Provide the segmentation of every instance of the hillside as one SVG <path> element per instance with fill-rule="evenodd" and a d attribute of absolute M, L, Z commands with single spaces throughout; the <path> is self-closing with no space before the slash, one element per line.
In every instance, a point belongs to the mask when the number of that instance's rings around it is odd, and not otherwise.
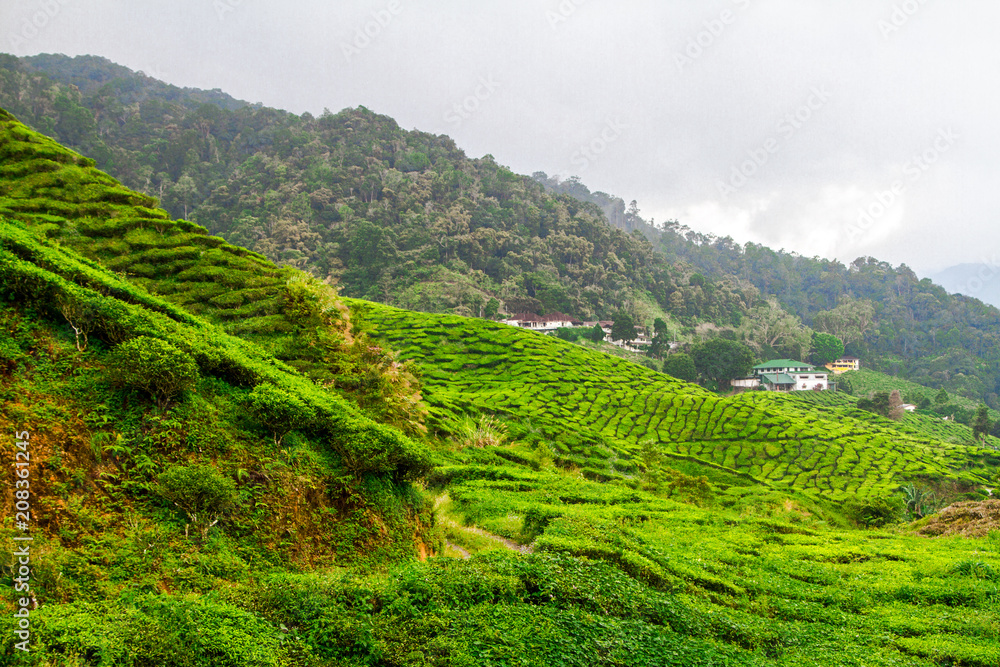
<path fill-rule="evenodd" d="M 422 430 L 422 418 L 415 378 L 395 362 L 392 352 L 370 345 L 332 289 L 290 267 L 278 267 L 260 255 L 228 244 L 188 221 L 175 221 L 150 198 L 129 190 L 93 166 L 93 160 L 79 156 L 26 127 L 0 109 L 0 178 L 0 214 L 25 224 L 117 272 L 145 291 L 266 347 L 274 356 L 338 392 L 375 416 L 412 432 Z"/>
<path fill-rule="evenodd" d="M 98 165 L 134 189 L 155 197 L 175 217 L 189 218 L 236 245 L 248 247 L 281 265 L 301 268 L 324 280 L 336 280 L 343 294 L 421 311 L 490 316 L 497 311 L 567 312 L 584 319 L 606 318 L 623 309 L 646 324 L 662 316 L 676 339 L 693 340 L 700 323 L 732 330 L 763 358 L 806 355 L 811 330 L 836 334 L 869 367 L 1000 409 L 1000 311 L 968 297 L 951 295 L 927 279 L 919 280 L 909 268 L 862 257 L 848 265 L 695 232 L 672 220 L 655 225 L 617 196 L 592 192 L 576 178 L 558 182 L 539 173 L 533 178 L 515 175 L 489 158 L 470 159 L 447 137 L 403 131 L 394 121 L 361 108 L 314 118 L 246 104 L 217 91 L 180 90 L 95 57 L 39 56 L 21 59 L 0 57 L 0 103 L 31 125 L 96 158 Z M 777 324 L 780 336 L 764 335 Z"/>
<path fill-rule="evenodd" d="M 737 245 L 732 239 L 694 233 L 675 223 L 667 224 L 655 245 L 668 259 L 689 264 L 709 277 L 736 276 L 754 285 L 762 294 L 773 295 L 782 307 L 816 330 L 834 333 L 844 339 L 848 352 L 862 358 L 865 366 L 936 389 L 944 388 L 1000 411 L 1000 309 L 968 296 L 951 294 L 927 278 L 920 279 L 905 265 L 895 267 L 872 257 L 860 257 L 846 266 L 840 262 L 775 251 L 755 244 Z"/>
<path fill-rule="evenodd" d="M 232 666 L 669 665 L 994 665 L 999 658 L 995 593 L 1000 560 L 995 537 L 931 540 L 906 533 L 850 529 L 851 520 L 874 526 L 900 520 L 904 508 L 890 498 L 900 482 L 947 484 L 967 498 L 981 497 L 980 484 L 997 482 L 995 454 L 936 439 L 919 425 L 901 426 L 846 407 L 835 395 L 721 397 L 634 364 L 542 335 L 481 320 L 411 312 L 340 298 L 326 286 L 171 217 L 73 153 L 2 114 L 0 119 L 0 421 L 10 437 L 0 444 L 8 459 L 29 458 L 30 500 L 18 500 L 11 479 L 4 495 L 6 539 L 26 534 L 14 525 L 15 501 L 31 502 L 31 599 L 15 593 L 15 554 L 0 556 L 4 661 L 45 667 Z M 428 402 L 425 436 L 410 379 L 389 344 L 412 362 Z M 27 657 L 15 650 L 15 609 L 28 609 L 32 644 Z M 401 421 L 413 438 L 387 424 Z M 358 348 L 379 350 L 375 362 Z"/>
<path fill-rule="evenodd" d="M 856 409 L 818 410 L 798 397 L 754 392 L 727 399 L 635 364 L 528 331 L 479 320 L 415 313 L 368 305 L 365 317 L 376 325 L 374 336 L 399 350 L 419 368 L 430 409 L 432 428 L 453 433 L 463 418 L 495 414 L 508 424 L 512 437 L 523 438 L 565 466 L 576 466 L 591 479 L 628 478 L 637 472 L 644 445 L 661 455 L 696 465 L 699 474 L 722 473 L 725 480 L 742 477 L 763 485 L 802 490 L 814 495 L 839 500 L 888 492 L 909 480 L 946 476 L 973 486 L 990 477 L 989 468 L 967 469 L 987 454 L 900 429 L 887 420 L 872 420 Z"/>
<path fill-rule="evenodd" d="M 968 285 L 984 282 L 978 278 L 959 290 L 951 283 L 918 278 L 906 265 L 895 267 L 871 257 L 860 257 L 848 265 L 816 257 L 808 258 L 794 252 L 778 251 L 754 243 L 738 244 L 732 238 L 697 232 L 675 220 L 656 222 L 642 218 L 634 200 L 626 213 L 622 198 L 590 190 L 576 177 L 561 181 L 539 172 L 533 177 L 548 190 L 599 205 L 613 224 L 624 229 L 640 231 L 681 273 L 702 275 L 709 280 L 731 279 L 758 290 L 763 299 L 773 298 L 782 309 L 795 317 L 781 326 L 787 328 L 803 324 L 818 332 L 831 333 L 843 339 L 849 353 L 863 358 L 864 366 L 935 389 L 944 388 L 971 401 L 985 402 L 994 410 L 1000 410 L 1000 352 L 1000 310 L 989 304 L 989 265 L 979 272 L 988 277 L 981 293 L 951 294 L 944 288 L 969 293 Z M 772 326 L 781 320 L 767 315 L 764 323 Z M 686 287 L 679 287 L 686 302 L 691 300 Z M 743 315 L 752 319 L 757 315 L 751 307 Z M 672 307 L 671 312 L 683 316 L 683 310 Z"/>
<path fill-rule="evenodd" d="M 0 103 L 26 123 L 95 158 L 97 165 L 133 189 L 155 197 L 173 217 L 189 218 L 236 245 L 247 247 L 281 264 L 306 270 L 321 279 L 336 278 L 344 294 L 416 309 L 476 315 L 502 307 L 509 312 L 563 311 L 585 319 L 606 319 L 624 307 L 645 321 L 664 314 L 677 280 L 682 280 L 645 239 L 608 227 L 598 206 L 547 194 L 542 186 L 499 165 L 489 156 L 470 160 L 448 137 L 401 129 L 393 120 L 360 107 L 314 118 L 251 105 L 240 106 L 213 93 L 174 89 L 100 59 L 51 56 L 20 59 L 0 58 Z M 701 290 L 692 305 L 704 319 L 730 322 L 747 299 L 732 281 L 721 281 L 717 288 Z"/>

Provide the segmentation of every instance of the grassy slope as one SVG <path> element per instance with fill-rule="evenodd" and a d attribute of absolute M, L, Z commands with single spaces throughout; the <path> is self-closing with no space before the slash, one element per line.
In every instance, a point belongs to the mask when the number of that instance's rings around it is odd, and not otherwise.
<path fill-rule="evenodd" d="M 410 550 L 419 499 L 386 476 L 367 476 L 359 486 L 343 476 L 344 460 L 371 435 L 388 439 L 354 459 L 359 466 L 398 465 L 383 453 L 412 443 L 353 414 L 353 407 L 317 387 L 266 354 L 44 238 L 34 228 L 2 223 L 0 271 L 4 286 L 0 366 L 4 432 L 31 424 L 38 485 L 33 501 L 40 516 L 34 576 L 41 607 L 33 613 L 34 665 L 507 665 L 868 665 L 997 664 L 996 540 L 925 540 L 899 535 L 831 531 L 810 497 L 770 490 L 737 473 L 674 457 L 671 464 L 712 475 L 716 490 L 733 485 L 719 504 L 703 508 L 681 501 L 713 502 L 702 482 L 657 466 L 660 450 L 639 445 L 643 435 L 659 439 L 679 423 L 677 445 L 731 449 L 726 430 L 737 428 L 746 447 L 793 463 L 825 441 L 813 432 L 832 423 L 803 401 L 754 397 L 725 400 L 636 366 L 536 335 L 460 318 L 439 318 L 373 307 L 372 319 L 422 361 L 437 428 L 451 431 L 464 412 L 503 411 L 520 446 L 438 452 L 443 463 L 428 481 L 451 495 L 441 513 L 534 546 L 531 556 L 482 549 L 490 540 L 463 542 L 476 555 L 468 561 L 442 558 L 402 565 L 384 575 L 321 567 L 367 554 L 380 563 Z M 203 374 L 197 390 L 164 412 L 153 410 L 139 394 L 115 389 L 107 379 L 107 347 L 138 332 L 163 337 L 193 354 Z M 202 545 L 183 538 L 183 520 L 148 487 L 153 473 L 172 462 L 212 461 L 239 483 L 239 509 Z M 240 412 L 240 397 L 261 379 L 282 385 L 314 405 L 329 419 L 299 430 L 281 452 Z M 932 457 L 920 469 L 941 475 L 963 460 L 966 450 L 900 434 L 900 441 Z M 58 303 L 67 299 L 89 307 L 94 326 L 90 348 L 78 353 Z M 40 202 L 38 211 L 13 210 L 16 217 L 53 215 L 51 232 L 70 244 L 74 207 L 54 215 Z M 858 421 L 851 428 L 877 452 L 894 427 Z M 648 401 L 660 406 L 660 420 L 627 425 Z M 11 594 L 10 555 L 4 557 L 0 586 Z M 765 435 L 746 427 L 757 421 L 775 420 Z M 12 614 L 4 612 L 5 636 L 11 637 Z M 593 409 L 587 413 L 579 398 L 592 395 Z"/>
<path fill-rule="evenodd" d="M 203 227 L 181 220 L 172 220 L 151 198 L 128 189 L 93 166 L 92 162 L 18 122 L 15 118 L 0 109 L 0 214 L 30 226 L 35 232 L 54 239 L 126 278 L 133 284 L 188 312 L 202 317 L 229 332 L 265 345 L 278 357 L 304 371 L 316 370 L 292 352 L 300 328 L 284 309 L 288 283 L 295 280 L 299 272 L 277 266 L 256 253 L 226 243 L 223 239 L 208 235 Z"/>
<path fill-rule="evenodd" d="M 422 366 L 426 398 L 439 428 L 448 431 L 465 415 L 499 413 L 509 424 L 513 438 L 531 442 L 544 441 L 557 459 L 598 476 L 629 476 L 639 470 L 642 442 L 651 440 L 660 454 L 751 477 L 764 484 L 788 487 L 835 499 L 886 492 L 917 476 L 952 477 L 974 483 L 986 480 L 987 470 L 976 469 L 977 450 L 929 437 L 918 429 L 901 430 L 889 421 L 868 419 L 864 414 L 832 407 L 822 412 L 794 397 L 756 392 L 726 399 L 642 367 L 545 336 L 485 321 L 415 313 L 370 304 L 367 317 L 377 324 L 376 335 Z"/>
<path fill-rule="evenodd" d="M 850 371 L 842 375 L 851 382 L 855 394 L 861 396 L 878 391 L 890 392 L 898 389 L 906 400 L 915 400 L 919 396 L 925 396 L 933 402 L 939 391 L 907 380 L 868 369 L 862 369 L 858 371 Z M 968 411 L 974 412 L 978 407 L 980 403 L 957 394 L 949 394 L 949 403 Z M 989 412 L 991 421 L 1000 419 L 1000 413 L 991 409 Z"/>
<path fill-rule="evenodd" d="M 628 434 L 619 425 L 640 414 L 667 413 L 663 421 L 719 411 L 692 439 L 743 428 L 758 415 L 784 420 L 780 431 L 828 429 L 850 424 L 848 437 L 865 444 L 860 456 L 878 461 L 881 447 L 902 457 L 920 447 L 959 466 L 970 451 L 935 441 L 923 434 L 923 422 L 901 426 L 849 408 L 850 399 L 829 394 L 720 398 L 639 367 L 547 337 L 485 322 L 368 307 L 368 316 L 383 337 L 420 362 L 437 427 L 449 431 L 465 416 L 494 411 L 506 419 L 514 445 L 444 451 L 430 484 L 443 498 L 439 512 L 450 542 L 473 555 L 471 560 L 415 566 L 399 576 L 421 620 L 449 629 L 420 646 L 429 664 L 480 664 L 681 665 L 717 663 L 736 665 L 993 665 L 999 660 L 996 605 L 1000 543 L 993 539 L 931 541 L 900 533 L 846 531 L 830 527 L 836 517 L 805 495 L 750 484 L 745 478 L 708 469 L 715 483 L 708 491 L 688 476 L 663 474 L 654 456 L 635 444 L 657 429 Z M 818 443 L 776 439 L 760 443 L 778 460 L 796 461 Z M 518 558 L 463 526 L 476 526 L 529 547 L 534 554 Z M 647 400 L 673 406 L 675 397 L 690 407 L 675 413 L 646 407 Z M 460 582 L 477 592 L 455 595 Z M 617 403 L 601 399 L 602 392 L 614 393 Z M 590 414 L 603 414 L 608 421 L 589 420 Z"/>
<path fill-rule="evenodd" d="M 288 655 L 277 630 L 253 614 L 200 597 L 184 598 L 247 581 L 264 571 L 335 563 L 374 566 L 411 558 L 434 541 L 424 500 L 407 479 L 425 474 L 429 461 L 423 446 L 368 418 L 350 402 L 320 387 L 260 346 L 232 336 L 210 321 L 247 320 L 233 302 L 215 307 L 210 290 L 241 298 L 240 288 L 258 290 L 253 297 L 274 307 L 290 273 L 154 209 L 147 197 L 126 190 L 78 156 L 0 113 L 0 394 L 0 422 L 5 433 L 31 432 L 33 536 L 37 555 L 32 593 L 44 604 L 35 621 L 41 645 L 58 652 L 88 645 L 84 636 L 101 615 L 91 605 L 126 614 L 108 621 L 110 636 L 135 634 L 138 645 L 171 633 L 168 617 L 186 607 L 209 625 L 239 617 L 237 625 L 259 630 L 259 637 L 232 628 L 243 647 L 233 646 L 228 656 L 238 664 L 252 653 L 243 650 L 261 641 L 260 656 Z M 108 363 L 114 345 L 140 335 L 163 339 L 193 357 L 201 374 L 197 386 L 165 408 L 155 408 L 140 391 L 116 387 Z M 211 464 L 237 485 L 235 508 L 205 544 L 185 538 L 184 517 L 155 491 L 156 476 L 172 465 Z M 266 426 L 256 423 L 243 406 L 251 387 L 266 383 L 279 387 L 312 408 L 315 418 L 303 423 L 277 448 Z M 134 274 L 137 267 L 160 261 L 152 279 L 112 272 L 75 250 Z M 189 637 L 192 653 L 222 665 L 224 653 Z M 6 482 L 4 536 L 12 536 L 13 486 Z M 12 593 L 10 554 L 2 558 L 3 590 Z M 1 445 L 6 460 L 14 460 L 14 439 L 5 437 Z M 88 334 L 76 341 L 70 322 Z M 178 596 L 154 603 L 155 595 L 168 592 Z M 148 290 L 169 292 L 172 302 Z M 273 347 L 274 337 L 256 336 Z M 279 309 L 272 318 L 289 321 Z"/>

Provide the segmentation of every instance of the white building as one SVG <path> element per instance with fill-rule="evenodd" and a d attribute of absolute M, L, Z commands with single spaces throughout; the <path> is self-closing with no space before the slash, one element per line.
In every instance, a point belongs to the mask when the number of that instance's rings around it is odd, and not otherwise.
<path fill-rule="evenodd" d="M 802 362 L 785 359 L 780 359 L 753 366 L 753 375 L 759 384 L 772 391 L 788 391 L 825 390 L 829 389 L 829 373 Z"/>
<path fill-rule="evenodd" d="M 532 313 L 517 314 L 503 321 L 502 323 L 512 326 L 540 331 L 553 331 L 559 328 L 579 326 L 583 325 L 582 321 L 574 320 L 568 315 L 556 312 L 544 316 L 540 316 Z"/>

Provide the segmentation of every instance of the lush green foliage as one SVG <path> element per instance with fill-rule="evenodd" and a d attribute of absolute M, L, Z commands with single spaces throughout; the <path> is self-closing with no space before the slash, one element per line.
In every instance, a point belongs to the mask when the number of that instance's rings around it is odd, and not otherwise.
<path fill-rule="evenodd" d="M 668 356 L 664 361 L 663 372 L 675 378 L 689 382 L 695 382 L 697 379 L 697 370 L 694 361 L 690 355 L 683 353 L 676 353 Z"/>
<path fill-rule="evenodd" d="M 91 166 L 88 160 L 31 131 L 0 111 L 0 153 L 10 159 L 0 170 L 0 212 L 120 273 L 131 284 L 127 299 L 183 322 L 195 322 L 194 314 L 204 317 L 225 330 L 263 345 L 272 355 L 357 404 L 370 416 L 416 434 L 423 431 L 418 382 L 404 365 L 398 363 L 391 350 L 372 345 L 331 288 L 296 270 L 281 269 L 255 254 L 207 235 L 204 229 L 182 221 L 171 221 L 164 211 L 153 208 L 154 200 L 128 190 Z M 54 298 L 60 315 L 75 330 L 88 336 L 99 320 L 92 302 L 59 291 Z M 127 291 L 118 287 L 105 289 L 105 295 L 121 298 Z M 117 330 L 111 342 L 120 343 L 127 337 Z"/>
<path fill-rule="evenodd" d="M 833 361 L 841 357 L 844 353 L 844 345 L 842 340 L 832 334 L 818 332 L 814 334 L 812 342 L 813 349 L 812 362 L 818 365 L 824 365 Z"/>
<path fill-rule="evenodd" d="M 753 352 L 745 345 L 736 341 L 718 338 L 696 345 L 692 351 L 692 356 L 695 367 L 700 375 L 717 383 L 721 386 L 727 385 L 732 379 L 745 376 L 750 372 L 755 360 Z"/>
<path fill-rule="evenodd" d="M 626 313 L 620 312 L 615 314 L 611 331 L 611 339 L 614 341 L 623 341 L 627 343 L 633 341 L 636 335 L 634 320 Z"/>
<path fill-rule="evenodd" d="M 117 381 L 124 385 L 140 388 L 155 397 L 161 407 L 178 394 L 193 387 L 197 382 L 199 375 L 197 365 L 191 356 L 163 340 L 146 336 L 140 336 L 117 345 L 110 361 L 111 367 Z"/>
<path fill-rule="evenodd" d="M 374 337 L 394 346 L 420 367 L 433 432 L 455 433 L 464 418 L 494 413 L 507 422 L 511 438 L 544 448 L 559 465 L 580 468 L 593 477 L 628 478 L 641 468 L 641 443 L 650 438 L 659 452 L 673 463 L 690 462 L 700 475 L 733 484 L 735 480 L 796 488 L 838 499 L 892 492 L 904 482 L 928 476 L 954 480 L 973 487 L 996 474 L 984 463 L 977 449 L 941 441 L 936 438 L 846 407 L 840 399 L 826 407 L 805 397 L 755 393 L 725 398 L 636 365 L 540 334 L 482 320 L 414 313 L 368 304 L 366 318 L 375 325 Z M 972 433 L 964 426 L 967 443 Z"/>
<path fill-rule="evenodd" d="M 0 221 L 0 430 L 31 430 L 32 512 L 33 652 L 20 661 L 38 666 L 243 665 L 291 667 L 469 665 L 995 665 L 999 661 L 997 539 L 927 539 L 903 533 L 848 530 L 847 518 L 867 527 L 893 523 L 904 501 L 912 516 L 931 513 L 948 497 L 982 498 L 1000 463 L 994 449 L 970 447 L 972 428 L 925 413 L 909 413 L 898 423 L 856 409 L 851 398 L 830 392 L 723 397 L 590 348 L 481 320 L 411 313 L 359 302 L 344 304 L 329 288 L 167 218 L 75 156 L 4 117 L 0 206 L 12 219 Z M 114 384 L 113 362 L 129 347 L 190 358 L 197 367 L 193 388 L 158 408 Z M 412 407 L 382 411 L 387 383 L 408 382 L 404 357 L 425 377 L 433 452 L 386 425 Z M 12 663 L 14 554 L 0 553 L 0 656 Z M 434 156 L 411 150 L 397 161 L 404 174 L 422 173 Z M 125 245 L 125 255 L 143 255 L 123 276 L 105 270 Z M 86 118 L 66 101 L 64 126 L 87 133 Z M 685 288 L 710 289 L 711 280 L 690 277 Z M 13 461 L 14 444 L 0 438 L 0 452 Z M 185 538 L 185 523 L 193 523 L 200 539 Z M 369 338 L 357 326 L 366 317 L 374 328 Z"/>
<path fill-rule="evenodd" d="M 158 476 L 157 481 L 156 492 L 162 497 L 180 508 L 199 532 L 205 537 L 209 528 L 217 524 L 222 515 L 233 507 L 236 491 L 233 481 L 221 475 L 212 465 L 194 465 L 192 466 L 172 466 Z"/>
<path fill-rule="evenodd" d="M 0 62 L 0 103 L 30 125 L 96 157 L 97 163 L 132 188 L 158 198 L 173 216 L 190 218 L 230 241 L 285 264 L 338 280 L 344 293 L 412 308 L 478 315 L 493 297 L 511 312 L 556 310 L 587 318 L 606 317 L 628 305 L 642 321 L 661 315 L 674 288 L 673 270 L 646 240 L 607 226 L 599 207 L 547 194 L 542 186 L 497 164 L 491 156 L 471 160 L 447 137 L 402 130 L 393 120 L 359 107 L 315 118 L 239 103 L 222 95 L 174 89 L 95 58 L 7 59 Z M 741 300 L 730 283 L 713 293 L 707 284 L 690 306 L 699 310 L 711 303 L 714 316 L 729 319 Z M 143 267 L 150 276 L 159 274 L 150 267 L 192 258 L 177 255 L 152 257 Z"/>
<path fill-rule="evenodd" d="M 257 422 L 272 433 L 275 445 L 280 446 L 285 436 L 296 427 L 309 427 L 315 418 L 314 410 L 292 393 L 269 384 L 261 384 L 254 388 L 247 400 L 247 408 Z"/>
<path fill-rule="evenodd" d="M 744 277 L 765 295 L 775 295 L 781 306 L 818 331 L 841 337 L 849 353 L 859 356 L 866 367 L 896 375 L 929 387 L 944 387 L 974 400 L 984 400 L 994 409 L 1000 408 L 996 387 L 1000 374 L 1000 311 L 973 298 L 950 294 L 927 279 L 919 279 L 907 265 L 894 266 L 870 257 L 858 258 L 848 266 L 835 261 L 807 257 L 750 243 L 741 246 L 730 239 L 696 233 L 672 221 L 661 230 L 650 235 L 655 245 L 671 260 L 686 263 L 713 279 L 736 275 Z"/>

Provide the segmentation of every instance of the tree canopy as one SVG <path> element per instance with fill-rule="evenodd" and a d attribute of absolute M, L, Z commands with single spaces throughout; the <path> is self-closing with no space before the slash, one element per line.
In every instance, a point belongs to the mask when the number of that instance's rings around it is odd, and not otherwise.
<path fill-rule="evenodd" d="M 703 377 L 716 381 L 721 388 L 728 385 L 732 379 L 747 375 L 752 367 L 755 359 L 753 352 L 750 348 L 740 342 L 717 338 L 695 346 L 692 351 L 693 362 L 699 374 Z"/>

